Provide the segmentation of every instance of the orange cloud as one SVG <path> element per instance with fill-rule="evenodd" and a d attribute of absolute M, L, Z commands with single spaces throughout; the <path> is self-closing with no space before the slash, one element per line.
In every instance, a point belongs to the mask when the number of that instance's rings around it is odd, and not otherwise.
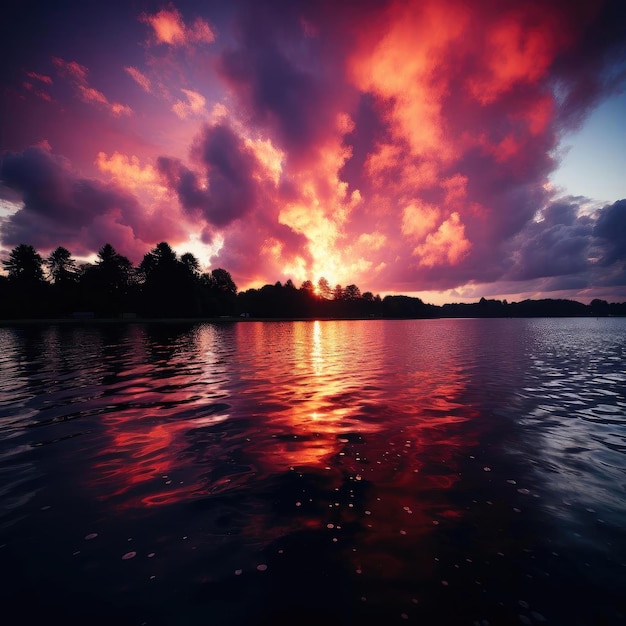
<path fill-rule="evenodd" d="M 206 99 L 200 93 L 186 89 L 180 89 L 185 94 L 187 101 L 179 100 L 172 106 L 172 109 L 177 116 L 181 119 L 185 119 L 192 116 L 200 116 L 208 113 L 205 107 L 206 103 Z"/>
<path fill-rule="evenodd" d="M 215 36 L 209 24 L 200 18 L 197 18 L 191 26 L 185 25 L 182 17 L 178 10 L 174 8 L 162 10 L 153 15 L 143 14 L 139 20 L 150 25 L 157 43 L 164 43 L 173 46 L 182 46 L 191 43 L 211 43 L 215 40 Z"/>
<path fill-rule="evenodd" d="M 460 262 L 467 254 L 471 248 L 471 244 L 465 237 L 465 230 L 458 213 L 454 212 L 439 227 L 437 231 L 428 235 L 424 243 L 416 247 L 413 251 L 413 255 L 419 257 L 419 265 L 427 267 L 433 267 L 437 265 L 454 265 Z"/>
<path fill-rule="evenodd" d="M 467 23 L 467 11 L 460 3 L 434 2 L 393 4 L 384 20 L 363 37 L 348 67 L 353 83 L 363 91 L 373 93 L 389 103 L 387 118 L 396 137 L 407 141 L 412 154 L 430 157 L 439 161 L 449 160 L 453 154 L 452 147 L 445 139 L 445 125 L 441 105 L 447 89 L 447 59 L 449 52 L 463 33 Z"/>
<path fill-rule="evenodd" d="M 371 233 L 364 233 L 359 236 L 357 242 L 359 246 L 365 249 L 374 250 L 379 250 L 383 249 L 386 244 L 388 239 L 383 233 L 377 232 L 373 232 Z"/>
<path fill-rule="evenodd" d="M 185 39 L 185 26 L 179 12 L 175 10 L 162 10 L 152 16 L 145 16 L 144 20 L 152 26 L 157 42 L 162 43 L 166 43 L 172 45 L 179 43 L 184 43 Z"/>
<path fill-rule="evenodd" d="M 303 262 L 291 262 L 285 266 L 284 273 L 298 280 L 311 279 L 316 280 L 323 276 L 333 283 L 348 280 L 370 267 L 371 263 L 345 244 L 346 230 L 352 211 L 363 201 L 358 190 L 349 191 L 347 183 L 341 180 L 339 173 L 352 152 L 342 144 L 341 136 L 336 136 L 319 149 L 315 160 L 310 166 L 299 171 L 295 182 L 298 186 L 298 200 L 286 203 L 279 213 L 278 221 L 308 239 L 307 251 L 313 262 L 307 267 Z M 338 127 L 346 127 L 341 122 Z"/>
<path fill-rule="evenodd" d="M 403 151 L 400 146 L 392 143 L 381 143 L 377 145 L 375 150 L 369 154 L 365 163 L 365 169 L 370 178 L 379 182 L 384 183 L 390 171 L 394 170 L 397 166 Z"/>
<path fill-rule="evenodd" d="M 533 83 L 545 76 L 557 50 L 561 49 L 568 39 L 567 30 L 563 28 L 563 19 L 553 14 L 548 6 L 543 4 L 540 9 L 532 6 L 521 7 L 509 13 L 490 27 L 486 35 L 485 54 L 486 69 L 482 74 L 469 80 L 468 85 L 473 97 L 483 104 L 488 104 L 518 83 Z"/>
<path fill-rule="evenodd" d="M 105 152 L 99 152 L 95 162 L 99 170 L 104 173 L 108 173 L 117 182 L 128 189 L 135 190 L 146 190 L 150 191 L 151 195 L 161 197 L 166 193 L 166 188 L 161 184 L 159 175 L 155 168 L 149 164 L 142 166 L 137 156 L 132 155 L 130 156 L 122 154 L 116 151 L 109 157 Z"/>
<path fill-rule="evenodd" d="M 270 139 L 261 140 L 261 139 L 254 140 L 247 138 L 244 143 L 254 154 L 258 162 L 264 168 L 264 176 L 262 177 L 259 172 L 255 173 L 256 178 L 260 180 L 264 177 L 268 177 L 273 181 L 274 185 L 278 186 L 283 169 L 285 158 L 285 153 L 274 145 Z"/>
<path fill-rule="evenodd" d="M 415 200 L 403 210 L 401 230 L 403 234 L 418 240 L 422 239 L 435 228 L 440 213 L 437 207 L 428 204 L 419 200 Z"/>

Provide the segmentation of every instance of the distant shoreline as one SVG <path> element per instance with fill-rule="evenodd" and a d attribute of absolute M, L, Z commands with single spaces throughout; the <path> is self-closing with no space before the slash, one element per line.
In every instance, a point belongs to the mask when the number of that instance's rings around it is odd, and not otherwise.
<path fill-rule="evenodd" d="M 262 322 L 284 322 L 369 321 L 433 320 L 452 319 L 578 319 L 606 317 L 622 317 L 620 316 L 566 315 L 557 316 L 540 315 L 530 316 L 495 317 L 475 316 L 398 317 L 282 317 L 278 318 L 268 317 L 246 317 L 232 316 L 177 318 L 50 318 L 0 319 L 0 327 L 25 325 L 30 326 L 62 325 L 69 326 L 107 325 L 158 324 L 190 324 L 205 323 L 216 324 Z"/>

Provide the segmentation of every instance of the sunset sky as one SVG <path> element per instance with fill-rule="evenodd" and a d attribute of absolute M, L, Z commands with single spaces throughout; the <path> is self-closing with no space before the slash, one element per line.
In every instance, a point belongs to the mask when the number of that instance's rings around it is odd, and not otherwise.
<path fill-rule="evenodd" d="M 626 301 L 626 19 L 622 0 L 504 0 L 196 1 L 154 2 L 150 0 L 57 2 L 9 0 L 0 24 L 0 259 L 19 243 L 32 244 L 42 255 L 62 244 L 77 258 L 90 258 L 107 241 L 136 264 L 157 242 L 168 241 L 179 253 L 194 252 L 205 270 L 221 266 L 229 271 L 240 289 L 279 281 L 327 278 L 331 285 L 355 283 L 365 292 L 414 294 L 436 304 L 481 298 L 569 297 L 586 302 L 595 297 Z"/>

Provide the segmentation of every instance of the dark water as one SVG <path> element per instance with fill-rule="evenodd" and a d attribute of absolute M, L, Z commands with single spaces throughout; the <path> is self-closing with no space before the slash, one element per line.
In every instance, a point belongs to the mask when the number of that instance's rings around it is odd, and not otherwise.
<path fill-rule="evenodd" d="M 626 319 L 460 320 L 144 325 L 29 326 L 0 328 L 0 596 L 4 624 L 207 624 L 211 625 L 306 624 L 623 624 L 626 608 Z"/>

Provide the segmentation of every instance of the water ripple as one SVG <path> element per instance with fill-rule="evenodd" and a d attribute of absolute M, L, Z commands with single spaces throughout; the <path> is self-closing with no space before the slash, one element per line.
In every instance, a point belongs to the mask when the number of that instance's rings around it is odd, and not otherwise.
<path fill-rule="evenodd" d="M 388 623 L 410 614 L 429 623 L 447 606 L 484 607 L 485 597 L 493 598 L 491 623 L 517 622 L 520 608 L 532 617 L 530 598 L 542 609 L 535 615 L 565 610 L 564 591 L 579 580 L 598 597 L 615 601 L 605 580 L 619 580 L 618 545 L 623 545 L 626 522 L 626 378 L 623 356 L 626 345 L 626 324 L 619 320 L 373 320 L 365 322 L 103 325 L 0 328 L 0 527 L 3 545 L 19 554 L 20 572 L 37 571 L 46 560 L 67 588 L 102 588 L 105 595 L 134 589 L 162 607 L 176 606 L 189 589 L 228 588 L 235 576 L 242 581 L 282 571 L 277 580 L 294 594 L 298 574 L 324 598 L 327 572 L 341 572 L 338 586 L 356 590 L 356 603 Z M 513 570 L 527 593 L 523 606 L 506 585 Z M 158 576 L 166 581 L 157 594 L 143 586 Z M 123 576 L 111 569 L 110 553 L 127 567 Z M 471 614 L 466 623 L 481 623 L 485 613 Z M 53 528 L 54 540 L 41 538 L 42 528 Z M 558 560 L 559 553 L 571 554 L 573 563 Z"/>

